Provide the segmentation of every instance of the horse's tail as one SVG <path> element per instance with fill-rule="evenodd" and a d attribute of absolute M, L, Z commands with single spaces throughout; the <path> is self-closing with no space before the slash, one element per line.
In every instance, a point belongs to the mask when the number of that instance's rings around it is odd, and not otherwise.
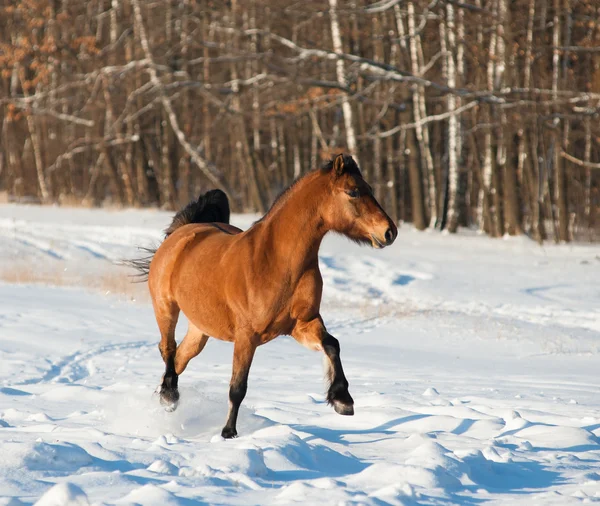
<path fill-rule="evenodd" d="M 185 225 L 193 223 L 211 223 L 215 222 L 229 224 L 230 218 L 230 209 L 227 195 L 219 189 L 216 189 L 199 196 L 198 199 L 191 202 L 181 210 L 175 214 L 171 224 L 165 231 L 165 238 L 172 234 L 175 230 Z M 141 282 L 147 281 L 151 262 L 157 248 L 139 248 L 148 254 L 144 257 L 125 261 L 123 263 L 137 270 L 136 281 Z"/>

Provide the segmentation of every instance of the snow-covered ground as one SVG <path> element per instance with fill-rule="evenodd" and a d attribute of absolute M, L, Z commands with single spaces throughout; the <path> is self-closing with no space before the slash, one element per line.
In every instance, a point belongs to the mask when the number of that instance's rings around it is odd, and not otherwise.
<path fill-rule="evenodd" d="M 324 319 L 341 344 L 342 358 L 356 405 L 355 417 L 341 417 L 325 404 L 321 356 L 284 336 L 259 349 L 250 374 L 249 391 L 240 413 L 238 439 L 225 441 L 218 436 L 226 415 L 232 346 L 213 339 L 180 378 L 181 405 L 173 414 L 162 410 L 153 392 L 163 372 L 154 317 L 143 286 L 127 284 L 127 270 L 112 262 L 137 255 L 135 246 L 158 242 L 171 214 L 155 211 L 79 210 L 0 205 L 0 277 L 20 284 L 0 283 L 0 504 L 76 505 L 91 504 L 193 505 L 198 504 L 569 504 L 600 500 L 600 246 L 538 246 L 526 239 L 492 240 L 468 233 L 454 237 L 402 228 L 395 244 L 382 252 L 359 247 L 339 237 L 328 237 L 321 250 L 321 266 L 325 283 Z M 252 217 L 236 216 L 233 223 L 248 227 Z M 33 284 L 39 279 L 62 286 Z"/>

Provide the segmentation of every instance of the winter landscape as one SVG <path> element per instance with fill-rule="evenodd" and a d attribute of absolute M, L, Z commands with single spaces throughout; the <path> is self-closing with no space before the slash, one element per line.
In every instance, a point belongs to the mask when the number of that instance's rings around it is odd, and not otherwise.
<path fill-rule="evenodd" d="M 15 0 L 0 3 L 0 506 L 365 504 L 370 505 L 563 505 L 600 502 L 600 0 L 162 0 Z M 314 325 L 299 339 L 326 350 L 335 370 L 330 400 L 348 399 L 335 344 L 313 317 L 319 283 L 314 246 L 325 227 L 348 232 L 370 224 L 352 238 L 390 246 L 380 252 L 331 234 L 322 243 L 318 259 L 325 287 L 321 313 L 329 332 L 338 339 L 356 415 L 340 417 L 327 403 L 323 357 L 284 335 L 257 350 L 233 440 L 220 437 L 227 413 L 233 345 L 212 339 L 179 378 L 180 406 L 166 413 L 156 392 L 165 368 L 158 349 L 159 334 L 146 283 L 134 283 L 134 270 L 123 263 L 158 245 L 175 212 L 208 190 L 219 190 L 234 213 L 231 224 L 248 229 L 295 180 L 320 167 L 334 178 L 319 186 L 293 186 L 302 196 L 275 228 L 222 255 L 229 237 L 216 238 L 213 252 L 198 254 L 173 276 L 157 265 L 162 301 L 176 299 L 167 292 L 174 277 L 194 287 L 177 291 L 189 302 L 206 285 L 230 294 L 201 309 L 220 326 L 195 326 L 222 336 L 249 330 L 238 342 L 233 400 L 242 397 L 251 342 L 273 321 L 289 332 L 303 309 Z M 217 268 L 226 258 L 254 268 L 223 278 Z M 269 323 L 255 326 L 250 317 L 231 321 L 241 311 Z M 171 328 L 172 306 L 166 305 L 163 328 Z M 181 316 L 176 337 L 181 340 L 188 324 Z M 163 382 L 172 388 L 174 371 Z"/>
<path fill-rule="evenodd" d="M 154 392 L 163 371 L 156 325 L 145 285 L 130 284 L 129 270 L 115 263 L 139 255 L 136 247 L 157 244 L 173 214 L 151 210 L 117 211 L 7 205 L 0 207 L 0 403 L 0 504 L 78 505 L 93 504 L 191 505 L 196 504 L 547 504 L 564 505 L 600 501 L 600 248 L 596 245 L 543 245 L 525 238 L 491 239 L 465 231 L 453 236 L 403 227 L 394 245 L 383 251 L 357 246 L 340 237 L 328 236 L 321 249 L 320 264 L 325 284 L 323 314 L 329 329 L 341 342 L 342 358 L 356 404 L 355 417 L 340 417 L 325 402 L 321 354 L 307 350 L 286 336 L 258 349 L 238 424 L 239 439 L 223 440 L 219 434 L 226 414 L 232 345 L 212 339 L 180 378 L 181 405 L 173 414 L 163 411 Z M 247 228 L 257 216 L 233 215 L 233 223 Z M 178 337 L 186 330 L 180 321 Z"/>

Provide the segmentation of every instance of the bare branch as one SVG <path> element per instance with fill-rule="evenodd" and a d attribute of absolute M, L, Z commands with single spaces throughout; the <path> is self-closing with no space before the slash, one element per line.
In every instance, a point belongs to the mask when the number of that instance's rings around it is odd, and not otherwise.
<path fill-rule="evenodd" d="M 400 82 L 406 82 L 419 84 L 425 87 L 431 87 L 443 93 L 450 93 L 465 96 L 476 96 L 481 100 L 496 103 L 503 103 L 506 99 L 496 96 L 490 91 L 475 93 L 471 90 L 460 88 L 454 88 L 420 77 L 399 69 L 395 66 L 370 59 L 342 52 L 336 52 L 319 49 L 310 49 L 302 47 L 290 40 L 281 36 L 267 31 L 259 30 L 246 30 L 245 33 L 249 35 L 253 33 L 260 33 L 278 42 L 288 48 L 298 53 L 297 60 L 304 60 L 314 57 L 331 60 L 344 60 L 353 62 L 359 64 L 361 70 L 368 71 L 382 79 Z"/>
<path fill-rule="evenodd" d="M 91 120 L 87 120 L 76 116 L 64 113 L 60 113 L 51 109 L 41 107 L 27 103 L 23 103 L 19 100 L 14 101 L 10 101 L 14 106 L 31 112 L 35 115 L 49 115 L 61 120 L 77 124 L 88 127 L 93 127 L 96 123 Z"/>
<path fill-rule="evenodd" d="M 174 111 L 170 101 L 165 92 L 162 83 L 158 77 L 156 70 L 153 64 L 153 60 L 146 34 L 140 7 L 139 0 L 132 0 L 134 11 L 135 20 L 141 45 L 147 60 L 152 63 L 147 69 L 151 80 L 160 93 L 160 100 L 166 112 L 170 124 L 180 143 L 190 157 L 196 164 L 210 181 L 225 192 L 231 194 L 225 183 L 221 179 L 210 167 L 207 161 L 202 158 L 191 144 L 187 140 L 183 132 L 180 128 Z"/>
<path fill-rule="evenodd" d="M 470 109 L 478 105 L 478 101 L 472 101 L 453 111 L 435 115 L 429 116 L 420 120 L 421 121 L 399 125 L 389 130 L 366 136 L 369 138 L 376 138 L 374 137 L 385 138 L 391 136 L 399 132 L 416 128 L 418 126 L 422 126 L 426 124 L 447 119 L 453 116 L 457 116 Z"/>
<path fill-rule="evenodd" d="M 582 167 L 586 167 L 592 169 L 600 169 L 600 163 L 598 163 L 586 162 L 571 155 L 563 151 L 561 154 L 562 157 L 577 165 Z"/>

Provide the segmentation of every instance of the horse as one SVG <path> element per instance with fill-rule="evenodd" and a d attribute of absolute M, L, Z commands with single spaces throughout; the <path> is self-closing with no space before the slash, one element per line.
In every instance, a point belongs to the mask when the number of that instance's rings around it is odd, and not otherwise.
<path fill-rule="evenodd" d="M 137 262 L 137 266 L 146 277 L 161 338 L 159 349 L 166 368 L 158 392 L 166 410 L 174 410 L 179 403 L 178 378 L 185 370 L 190 360 L 198 355 L 211 337 L 233 343 L 233 362 L 229 393 L 229 411 L 221 435 L 226 439 L 237 437 L 236 427 L 239 408 L 246 394 L 249 373 L 256 348 L 282 335 L 289 335 L 309 349 L 323 352 L 326 358 L 327 401 L 340 415 L 354 415 L 354 404 L 342 366 L 339 341 L 328 332 L 320 313 L 323 282 L 318 263 L 318 251 L 324 236 L 329 232 L 341 234 L 360 244 L 367 244 L 378 249 L 391 245 L 397 237 L 397 227 L 374 197 L 372 189 L 364 179 L 358 166 L 351 156 L 342 154 L 336 156 L 321 168 L 313 170 L 297 180 L 277 198 L 267 213 L 244 232 L 229 223 L 229 206 L 226 194 L 215 189 L 177 213 L 165 239 L 152 256 Z M 189 321 L 187 333 L 178 346 L 175 339 L 175 328 L 181 311 Z"/>

